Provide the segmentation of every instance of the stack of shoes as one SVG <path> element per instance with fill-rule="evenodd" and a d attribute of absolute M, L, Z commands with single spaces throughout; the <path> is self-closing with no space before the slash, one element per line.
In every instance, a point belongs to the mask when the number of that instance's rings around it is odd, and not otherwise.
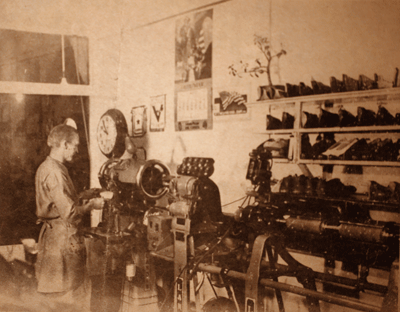
<path fill-rule="evenodd" d="M 315 81 L 317 80 L 312 79 L 311 81 L 313 93 L 316 94 L 321 94 L 330 93 L 332 92 L 331 87 L 330 87 L 326 85 L 321 82 Z"/>
<path fill-rule="evenodd" d="M 390 113 L 385 107 L 381 106 L 380 106 L 377 113 L 376 118 L 376 125 L 394 125 L 396 121 L 395 117 L 392 115 Z"/>
<path fill-rule="evenodd" d="M 345 185 L 337 178 L 328 181 L 321 179 L 318 180 L 316 188 L 316 194 L 320 197 L 324 197 L 326 196 L 334 198 L 347 197 L 351 196 L 351 195 L 355 194 L 356 190 L 355 186 L 349 185 Z"/>
<path fill-rule="evenodd" d="M 328 111 L 321 108 L 320 110 L 319 121 L 319 126 L 320 128 L 331 127 L 337 127 L 339 124 L 339 115 Z"/>
<path fill-rule="evenodd" d="M 391 188 L 383 186 L 375 181 L 371 181 L 369 193 L 369 199 L 372 200 L 383 201 L 387 201 L 391 198 L 392 198 L 394 192 L 392 192 Z"/>
<path fill-rule="evenodd" d="M 357 118 L 349 112 L 346 110 L 342 108 L 340 108 L 338 112 L 339 118 L 339 127 L 351 127 L 356 126 L 357 122 Z"/>
<path fill-rule="evenodd" d="M 372 110 L 368 110 L 362 107 L 358 107 L 357 112 L 357 126 L 371 126 L 376 124 L 376 114 Z"/>

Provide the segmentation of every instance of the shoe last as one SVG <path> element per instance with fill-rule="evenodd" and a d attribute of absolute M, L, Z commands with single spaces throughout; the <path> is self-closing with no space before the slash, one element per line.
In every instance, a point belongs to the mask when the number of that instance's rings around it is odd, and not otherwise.
<path fill-rule="evenodd" d="M 340 108 L 338 112 L 339 118 L 339 127 L 350 127 L 355 126 L 357 122 L 357 118 L 353 115 L 347 111 L 341 108 Z"/>
<path fill-rule="evenodd" d="M 395 117 L 390 114 L 390 113 L 385 107 L 381 106 L 380 106 L 377 113 L 376 118 L 376 124 L 379 125 L 391 125 L 395 124 Z"/>
<path fill-rule="evenodd" d="M 299 92 L 301 96 L 311 95 L 314 94 L 312 88 L 306 85 L 302 82 L 300 82 L 299 87 Z"/>
<path fill-rule="evenodd" d="M 346 91 L 355 91 L 359 90 L 358 81 L 344 74 L 343 75 L 343 81 Z"/>
<path fill-rule="evenodd" d="M 368 126 L 375 125 L 376 123 L 376 114 L 372 110 L 368 110 L 362 107 L 358 107 L 357 112 L 357 126 Z"/>
<path fill-rule="evenodd" d="M 345 91 L 344 85 L 343 82 L 337 79 L 333 76 L 331 77 L 330 78 L 330 84 L 332 92 L 341 92 Z"/>
<path fill-rule="evenodd" d="M 337 127 L 339 124 L 339 116 L 340 115 L 329 112 L 328 111 L 321 108 L 321 110 L 319 118 L 319 127 Z"/>
<path fill-rule="evenodd" d="M 303 111 L 303 128 L 318 128 L 319 122 L 318 116 L 316 114 L 308 113 L 310 112 Z"/>
<path fill-rule="evenodd" d="M 294 125 L 294 116 L 286 112 L 283 112 L 282 115 L 282 129 L 293 129 Z"/>
<path fill-rule="evenodd" d="M 282 123 L 279 119 L 272 116 L 273 115 L 268 115 L 266 116 L 267 120 L 267 125 L 266 129 L 268 130 L 281 129 L 282 127 Z"/>

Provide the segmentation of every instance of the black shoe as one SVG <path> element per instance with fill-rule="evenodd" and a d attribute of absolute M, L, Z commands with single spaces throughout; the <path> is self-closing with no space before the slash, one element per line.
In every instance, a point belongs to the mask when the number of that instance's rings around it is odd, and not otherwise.
<path fill-rule="evenodd" d="M 362 74 L 362 75 L 359 76 L 359 89 L 362 90 L 366 90 L 377 89 L 377 85 L 376 81 L 373 80 Z"/>
<path fill-rule="evenodd" d="M 282 117 L 282 129 L 293 129 L 294 125 L 294 116 L 293 116 L 286 112 L 283 112 Z"/>
<path fill-rule="evenodd" d="M 307 179 L 304 174 L 299 176 L 295 175 L 293 178 L 293 186 L 292 193 L 295 194 L 304 194 L 305 192 L 306 181 Z"/>
<path fill-rule="evenodd" d="M 390 113 L 385 107 L 381 106 L 380 106 L 377 113 L 376 118 L 376 125 L 394 125 L 396 120 L 394 116 L 390 114 Z"/>
<path fill-rule="evenodd" d="M 339 124 L 339 115 L 327 111 L 321 108 L 321 112 L 319 118 L 319 127 L 337 127 Z"/>
<path fill-rule="evenodd" d="M 350 127 L 355 126 L 357 122 L 357 118 L 353 115 L 347 111 L 341 108 L 340 108 L 338 112 L 339 118 L 339 127 Z"/>
<path fill-rule="evenodd" d="M 376 153 L 376 160 L 381 161 L 394 161 L 396 160 L 398 151 L 395 150 L 396 146 L 390 138 L 388 138 L 384 140 L 379 142 L 377 146 Z"/>
<path fill-rule="evenodd" d="M 294 85 L 287 83 L 286 84 L 286 88 L 288 97 L 293 97 L 300 96 L 300 87 L 298 85 Z"/>
<path fill-rule="evenodd" d="M 369 198 L 370 200 L 374 200 L 385 201 L 391 198 L 392 194 L 392 192 L 390 188 L 389 187 L 385 187 L 381 185 L 374 181 L 371 181 L 370 189 L 369 194 Z"/>
<path fill-rule="evenodd" d="M 302 134 L 301 139 L 301 151 L 300 158 L 303 159 L 312 159 L 312 147 L 310 143 L 309 135 L 307 134 Z"/>
<path fill-rule="evenodd" d="M 357 112 L 357 126 L 368 126 L 375 125 L 376 123 L 376 114 L 372 110 L 368 110 L 362 107 L 358 107 Z"/>
<path fill-rule="evenodd" d="M 302 82 L 300 82 L 299 87 L 299 92 L 301 96 L 311 95 L 314 94 L 312 88 L 306 85 Z"/>
<path fill-rule="evenodd" d="M 274 117 L 270 115 L 267 115 L 267 125 L 266 129 L 269 130 L 282 129 L 282 123 L 279 119 Z"/>
<path fill-rule="evenodd" d="M 345 91 L 345 90 L 343 82 L 339 80 L 332 76 L 331 78 L 330 76 L 330 84 L 332 92 L 341 92 Z"/>
<path fill-rule="evenodd" d="M 355 91 L 359 90 L 358 83 L 358 81 L 357 80 L 350 77 L 344 74 L 343 75 L 343 81 L 346 91 Z"/>
<path fill-rule="evenodd" d="M 281 183 L 280 190 L 281 193 L 291 193 L 293 189 L 293 183 L 294 185 L 293 177 L 290 175 L 284 178 L 283 179 Z"/>
<path fill-rule="evenodd" d="M 332 92 L 331 87 L 328 86 L 320 82 L 316 81 L 313 78 L 311 81 L 313 92 L 315 94 L 321 94 L 330 93 Z"/>
<path fill-rule="evenodd" d="M 304 111 L 302 116 L 303 116 L 302 120 L 303 124 L 303 128 L 318 128 L 319 123 L 319 119 L 317 115 Z"/>

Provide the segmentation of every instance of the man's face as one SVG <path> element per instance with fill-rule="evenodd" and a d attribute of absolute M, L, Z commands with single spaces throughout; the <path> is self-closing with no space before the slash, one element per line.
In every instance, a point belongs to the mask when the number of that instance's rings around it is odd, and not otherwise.
<path fill-rule="evenodd" d="M 69 144 L 69 142 L 66 142 L 64 153 L 64 157 L 65 161 L 70 162 L 72 162 L 74 158 L 74 157 L 78 152 L 79 141 L 79 137 L 77 134 L 72 140 Z"/>

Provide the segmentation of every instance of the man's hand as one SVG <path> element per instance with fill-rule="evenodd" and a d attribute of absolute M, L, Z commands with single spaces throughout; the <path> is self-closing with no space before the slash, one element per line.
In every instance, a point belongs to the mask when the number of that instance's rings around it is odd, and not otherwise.
<path fill-rule="evenodd" d="M 103 198 L 99 197 L 100 198 L 94 198 L 89 201 L 89 205 L 90 204 L 92 209 L 99 210 L 103 209 L 105 204 L 105 200 Z"/>

